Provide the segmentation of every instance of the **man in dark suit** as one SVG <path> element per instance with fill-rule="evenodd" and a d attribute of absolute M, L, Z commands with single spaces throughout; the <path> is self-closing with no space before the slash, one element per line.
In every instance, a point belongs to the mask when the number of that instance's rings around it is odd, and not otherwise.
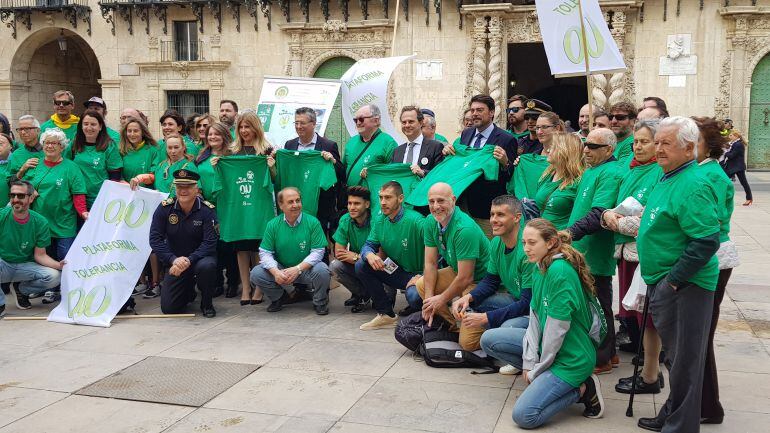
<path fill-rule="evenodd" d="M 423 136 L 421 127 L 424 117 L 419 108 L 415 106 L 404 106 L 401 111 L 400 116 L 401 128 L 403 133 L 406 137 L 407 141 L 396 148 L 393 153 L 392 162 L 397 163 L 406 163 L 411 165 L 412 172 L 421 177 L 423 177 L 444 158 L 443 151 L 444 145 L 439 141 L 427 139 Z"/>
<path fill-rule="evenodd" d="M 336 225 L 337 198 L 340 188 L 344 189 L 345 168 L 341 161 L 337 143 L 318 135 L 315 131 L 317 117 L 314 109 L 307 107 L 301 107 L 295 110 L 295 120 L 294 124 L 298 137 L 285 143 L 284 148 L 288 150 L 295 150 L 299 151 L 312 150 L 320 151 L 323 157 L 334 164 L 337 180 L 335 185 L 327 190 L 321 190 L 319 196 L 318 217 L 325 233 L 333 233 Z"/>
<path fill-rule="evenodd" d="M 506 194 L 506 185 L 512 174 L 512 164 L 516 157 L 517 147 L 517 142 L 511 134 L 495 125 L 493 121 L 495 114 L 495 104 L 494 99 L 487 95 L 480 94 L 471 97 L 470 110 L 474 126 L 466 129 L 462 133 L 460 138 L 461 144 L 474 148 L 479 148 L 485 146 L 494 146 L 494 157 L 499 163 L 499 170 L 498 181 L 488 181 L 482 177 L 475 180 L 466 190 L 461 197 L 461 204 L 485 232 L 486 236 L 491 238 L 491 226 L 489 222 L 490 212 L 490 204 L 495 197 Z M 454 154 L 455 150 L 451 144 L 444 147 L 444 154 Z"/>

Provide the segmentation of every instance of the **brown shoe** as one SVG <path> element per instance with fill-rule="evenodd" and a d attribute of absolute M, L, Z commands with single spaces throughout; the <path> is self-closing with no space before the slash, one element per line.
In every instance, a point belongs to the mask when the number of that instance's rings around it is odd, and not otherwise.
<path fill-rule="evenodd" d="M 608 363 L 604 365 L 595 367 L 594 372 L 595 375 L 608 374 L 612 372 L 613 367 L 611 362 Z"/>

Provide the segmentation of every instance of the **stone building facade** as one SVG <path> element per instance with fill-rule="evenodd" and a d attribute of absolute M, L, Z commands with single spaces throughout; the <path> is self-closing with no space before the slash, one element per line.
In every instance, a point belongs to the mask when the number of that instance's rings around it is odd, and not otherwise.
<path fill-rule="evenodd" d="M 108 102 L 108 123 L 116 125 L 120 107 L 138 107 L 154 120 L 170 105 L 187 111 L 217 110 L 219 99 L 235 99 L 243 108 L 256 106 L 263 76 L 340 76 L 340 64 L 368 57 L 416 54 L 416 60 L 401 65 L 392 76 L 389 109 L 393 114 L 400 105 L 415 103 L 431 108 L 437 113 L 438 131 L 451 139 L 457 135 L 461 112 L 471 94 L 488 93 L 501 105 L 512 94 L 521 93 L 548 98 L 566 119 L 576 117 L 573 107 L 585 101 L 584 95 L 588 85 L 596 103 L 604 107 L 625 99 L 640 105 L 643 96 L 659 96 L 667 101 L 671 114 L 710 115 L 730 119 L 750 139 L 748 162 L 753 169 L 770 167 L 770 0 L 600 0 L 604 16 L 628 66 L 625 72 L 582 79 L 553 80 L 543 67 L 542 40 L 534 4 L 532 0 L 488 1 L 389 1 L 191 0 L 185 1 L 137 0 L 1 0 L 0 19 L 5 25 L 0 34 L 0 111 L 13 119 L 28 112 L 43 120 L 52 114 L 51 93 L 60 87 L 74 90 L 77 107 L 90 96 L 100 95 Z M 498 109 L 498 122 L 504 123 L 502 111 Z M 152 130 L 159 133 L 159 125 L 153 121 Z"/>

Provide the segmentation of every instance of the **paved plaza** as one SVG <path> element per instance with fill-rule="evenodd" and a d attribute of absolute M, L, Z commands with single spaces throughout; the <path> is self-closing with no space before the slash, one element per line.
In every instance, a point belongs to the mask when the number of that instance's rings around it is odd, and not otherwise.
<path fill-rule="evenodd" d="M 428 367 L 393 340 L 393 330 L 359 331 L 358 326 L 371 318 L 370 314 L 352 314 L 341 306 L 348 293 L 340 287 L 331 292 L 331 315 L 315 316 L 310 303 L 292 304 L 277 314 L 266 313 L 266 305 L 240 307 L 237 299 L 216 298 L 216 319 L 118 319 L 107 329 L 32 321 L 0 320 L 0 433 L 21 432 L 131 432 L 354 432 L 358 433 L 433 432 L 517 432 L 511 418 L 512 406 L 524 387 L 522 379 L 497 374 L 473 375 L 466 369 L 437 369 Z M 702 427 L 702 432 L 770 432 L 770 258 L 770 173 L 750 173 L 749 179 L 755 192 L 756 205 L 742 208 L 743 191 L 737 186 L 731 236 L 738 245 L 742 264 L 733 274 L 722 309 L 716 343 L 721 397 L 726 413 L 724 425 Z M 580 416 L 582 408 L 577 405 L 539 430 L 547 432 L 637 432 L 636 420 L 625 417 L 627 397 L 613 391 L 618 378 L 632 374 L 629 354 L 612 374 L 600 376 L 607 408 L 603 420 L 589 420 Z M 169 389 L 191 394 L 188 406 L 88 396 L 86 387 L 115 373 L 115 379 L 142 368 L 148 383 L 173 383 Z M 634 416 L 652 416 L 665 399 L 668 385 L 662 394 L 637 396 Z M 9 297 L 8 316 L 46 315 L 49 309 L 33 299 L 34 309 L 20 312 Z M 158 300 L 138 300 L 139 314 L 160 313 Z M 175 380 L 194 371 L 206 385 L 191 387 L 192 379 Z M 247 373 L 228 383 L 230 371 Z M 120 393 L 119 381 L 114 381 L 112 392 Z"/>

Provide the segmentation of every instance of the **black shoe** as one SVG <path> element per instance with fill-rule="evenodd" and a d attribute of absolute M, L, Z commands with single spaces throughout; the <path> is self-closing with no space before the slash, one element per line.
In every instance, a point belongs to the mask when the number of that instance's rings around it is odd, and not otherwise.
<path fill-rule="evenodd" d="M 5 309 L 6 309 L 5 305 L 0 305 L 0 318 L 4 317 L 5 315 Z"/>
<path fill-rule="evenodd" d="M 258 305 L 262 303 L 263 303 L 264 299 L 264 295 L 263 294 L 263 298 L 258 300 L 252 299 L 250 301 L 250 305 Z"/>
<path fill-rule="evenodd" d="M 347 307 L 352 307 L 362 302 L 362 298 L 356 295 L 352 295 L 351 297 L 344 302 L 344 306 Z"/>
<path fill-rule="evenodd" d="M 32 307 L 28 296 L 22 294 L 18 288 L 14 287 L 16 298 L 16 304 L 19 309 L 23 310 L 27 310 Z"/>
<path fill-rule="evenodd" d="M 250 305 L 250 301 L 249 299 L 245 300 L 241 299 L 243 300 L 240 300 L 240 305 L 243 306 Z"/>
<path fill-rule="evenodd" d="M 193 289 L 191 294 L 190 297 L 190 303 L 194 302 L 197 297 L 197 292 Z"/>
<path fill-rule="evenodd" d="M 582 416 L 594 419 L 602 417 L 604 409 L 604 403 L 601 392 L 601 389 L 598 377 L 593 373 L 584 383 L 586 387 L 585 391 L 580 401 L 585 405 L 585 409 Z"/>
<path fill-rule="evenodd" d="M 408 316 L 416 312 L 420 311 L 420 310 L 412 308 L 411 306 L 408 306 L 403 309 L 397 312 L 398 316 L 403 317 Z"/>
<path fill-rule="evenodd" d="M 228 286 L 225 295 L 226 298 L 233 298 L 237 296 L 238 294 L 238 287 L 237 285 L 235 286 Z"/>
<path fill-rule="evenodd" d="M 361 302 L 353 306 L 351 310 L 352 313 L 361 313 L 366 311 L 370 308 L 371 304 L 371 300 L 361 300 Z"/>
<path fill-rule="evenodd" d="M 700 420 L 700 424 L 722 424 L 724 416 L 715 416 L 717 417 L 701 418 Z M 2 313 L 0 313 L 1 317 Z"/>
<path fill-rule="evenodd" d="M 224 288 L 221 286 L 219 286 L 215 288 L 213 293 L 212 298 L 216 298 L 224 294 Z"/>
<path fill-rule="evenodd" d="M 283 308 L 283 298 L 279 298 L 278 300 L 271 302 L 271 303 L 267 308 L 267 312 L 272 312 L 270 313 L 281 311 Z"/>
<path fill-rule="evenodd" d="M 663 372 L 659 372 L 658 377 L 658 385 L 660 389 L 664 389 L 665 388 L 665 384 L 664 377 L 662 373 Z M 629 377 L 620 378 L 618 382 L 618 384 L 625 383 L 630 385 L 633 376 L 629 376 Z"/>
<path fill-rule="evenodd" d="M 314 309 L 317 315 L 328 315 L 329 313 L 328 305 L 314 305 Z"/>
<path fill-rule="evenodd" d="M 651 384 L 646 383 L 641 376 L 637 376 L 636 387 L 635 385 L 634 394 L 657 394 L 661 392 L 659 381 L 656 381 Z M 626 394 L 630 394 L 632 387 L 632 379 L 627 381 L 620 381 L 615 387 L 616 392 Z"/>
<path fill-rule="evenodd" d="M 0 286 L 1 287 L 4 294 L 6 295 L 10 295 L 11 285 L 11 283 L 2 283 Z"/>
<path fill-rule="evenodd" d="M 628 342 L 621 344 L 618 345 L 618 350 L 623 352 L 636 354 L 638 350 L 638 344 L 636 344 L 630 341 L 630 338 L 627 338 Z"/>
<path fill-rule="evenodd" d="M 637 424 L 640 428 L 651 431 L 661 432 L 665 421 L 656 416 L 652 418 L 640 418 Z"/>
<path fill-rule="evenodd" d="M 216 316 L 216 312 L 212 305 L 208 307 L 203 307 L 201 308 L 203 316 L 207 318 L 212 318 Z"/>

